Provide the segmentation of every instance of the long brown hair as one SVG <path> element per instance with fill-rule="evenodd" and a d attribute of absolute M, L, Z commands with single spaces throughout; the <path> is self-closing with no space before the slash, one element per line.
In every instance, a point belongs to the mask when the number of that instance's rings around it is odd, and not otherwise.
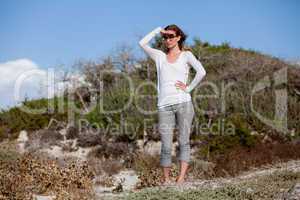
<path fill-rule="evenodd" d="M 192 49 L 186 46 L 185 45 L 185 41 L 187 37 L 187 36 L 178 26 L 174 24 L 171 24 L 167 26 L 163 29 L 167 30 L 171 30 L 175 32 L 176 34 L 176 36 L 181 36 L 181 38 L 178 42 L 178 47 L 179 45 L 180 50 L 184 51 L 186 50 L 190 50 Z M 164 48 L 166 52 L 168 52 L 168 48 L 164 47 L 166 48 Z"/>

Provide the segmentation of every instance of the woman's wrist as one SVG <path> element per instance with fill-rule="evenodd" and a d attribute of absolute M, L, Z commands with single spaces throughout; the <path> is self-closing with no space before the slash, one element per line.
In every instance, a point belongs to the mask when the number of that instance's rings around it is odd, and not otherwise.
<path fill-rule="evenodd" d="M 155 31 L 156 34 L 160 33 L 161 29 L 162 31 L 162 26 L 161 28 L 160 26 L 156 28 Z"/>
<path fill-rule="evenodd" d="M 184 90 L 186 93 L 190 93 L 190 89 L 188 85 Z"/>

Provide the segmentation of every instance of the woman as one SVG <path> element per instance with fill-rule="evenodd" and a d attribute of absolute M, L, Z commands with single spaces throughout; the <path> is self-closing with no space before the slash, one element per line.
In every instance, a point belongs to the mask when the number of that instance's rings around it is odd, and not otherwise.
<path fill-rule="evenodd" d="M 161 27 L 157 27 L 145 36 L 139 41 L 139 44 L 148 55 L 155 61 L 157 72 L 158 104 L 159 131 L 161 138 L 161 149 L 160 164 L 163 169 L 164 178 L 163 183 L 164 185 L 172 183 L 169 176 L 172 162 L 172 153 L 173 130 L 175 126 L 178 126 L 179 134 L 178 140 L 179 146 L 180 174 L 176 179 L 176 183 L 180 184 L 184 182 L 190 159 L 190 142 L 189 142 L 191 127 L 195 112 L 190 93 L 203 78 L 206 74 L 206 72 L 199 60 L 197 60 L 193 53 L 184 47 L 186 36 L 182 30 L 177 26 L 173 24 L 166 26 L 163 30 Z M 166 52 L 150 47 L 149 44 L 150 40 L 160 33 L 163 38 L 163 43 L 166 48 Z M 187 83 L 189 72 L 189 64 L 196 70 L 196 75 L 188 86 Z"/>

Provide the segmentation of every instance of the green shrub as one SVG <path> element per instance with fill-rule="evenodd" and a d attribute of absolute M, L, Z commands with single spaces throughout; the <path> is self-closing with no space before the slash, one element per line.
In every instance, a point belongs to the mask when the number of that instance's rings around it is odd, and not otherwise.
<path fill-rule="evenodd" d="M 36 110 L 37 109 L 46 109 L 46 112 L 41 114 L 37 114 L 25 112 L 19 107 L 13 107 L 6 111 L 2 111 L 0 115 L 0 125 L 5 125 L 10 131 L 10 135 L 11 133 L 14 139 L 19 134 L 14 134 L 24 130 L 36 130 L 44 128 L 47 126 L 51 118 L 55 118 L 56 120 L 63 121 L 67 120 L 67 110 L 65 106 L 63 113 L 58 111 L 58 97 L 54 97 L 53 99 L 44 99 L 46 98 L 35 100 L 27 100 L 23 102 L 22 107 L 26 106 L 27 108 Z M 48 109 L 48 105 L 54 105 L 54 107 L 50 106 Z"/>
<path fill-rule="evenodd" d="M 203 188 L 181 190 L 173 188 L 149 188 L 143 189 L 137 192 L 131 192 L 122 199 L 129 200 L 147 199 L 150 200 L 162 199 L 167 200 L 177 199 L 186 200 L 196 200 L 200 199 L 211 200 L 221 200 L 225 199 L 228 200 L 243 199 L 247 200 L 260 199 L 274 199 L 279 197 L 283 197 L 286 193 L 286 191 L 293 187 L 300 179 L 300 173 L 286 170 L 282 171 L 277 171 L 274 173 L 269 175 L 265 175 L 261 177 L 255 177 L 252 179 L 245 179 L 238 183 L 227 183 L 224 185 L 219 184 L 219 187 L 212 189 L 211 187 L 207 188 L 201 187 Z"/>

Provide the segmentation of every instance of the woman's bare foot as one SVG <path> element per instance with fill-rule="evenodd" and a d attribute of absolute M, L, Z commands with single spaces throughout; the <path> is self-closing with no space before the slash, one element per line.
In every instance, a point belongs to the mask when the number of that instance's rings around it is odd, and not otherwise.
<path fill-rule="evenodd" d="M 185 179 L 184 181 L 184 177 L 177 177 L 176 180 L 176 184 L 180 184 L 184 183 Z"/>

